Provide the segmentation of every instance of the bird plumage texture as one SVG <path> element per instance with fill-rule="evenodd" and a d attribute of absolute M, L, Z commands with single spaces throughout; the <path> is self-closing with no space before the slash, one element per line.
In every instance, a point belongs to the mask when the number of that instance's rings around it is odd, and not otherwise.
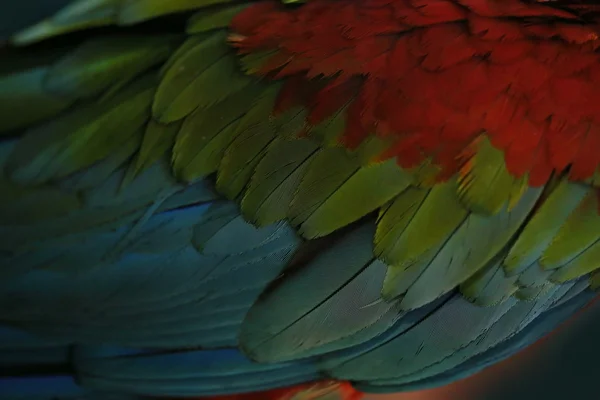
<path fill-rule="evenodd" d="M 597 187 L 600 181 L 600 55 L 596 7 L 587 3 L 479 0 L 311 0 L 304 4 L 218 0 L 78 0 L 46 19 L 15 34 L 0 55 L 0 324 L 0 386 L 8 396 L 45 399 L 84 396 L 214 396 L 265 391 L 309 383 L 304 397 L 316 396 L 312 382 L 348 381 L 365 392 L 397 391 L 442 384 L 474 372 L 513 353 L 549 331 L 590 300 L 599 284 L 600 220 Z M 339 396 L 355 396 L 342 384 Z"/>

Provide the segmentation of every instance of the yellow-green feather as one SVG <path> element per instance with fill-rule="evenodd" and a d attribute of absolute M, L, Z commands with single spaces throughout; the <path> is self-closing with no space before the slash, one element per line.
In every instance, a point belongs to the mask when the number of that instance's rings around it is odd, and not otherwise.
<path fill-rule="evenodd" d="M 345 149 L 341 148 L 326 148 L 320 150 L 315 156 L 303 177 L 289 210 L 289 217 L 292 224 L 299 226 L 303 224 L 319 207 L 324 202 L 340 188 L 353 174 L 357 172 L 360 166 L 356 159 L 350 157 Z"/>
<path fill-rule="evenodd" d="M 506 205 L 509 209 L 515 206 L 528 186 L 527 176 L 517 178 L 511 175 L 506 168 L 503 152 L 498 149 L 494 148 L 487 136 L 481 135 L 472 145 L 474 154 L 463 168 L 459 175 L 458 186 L 458 193 L 462 202 L 471 210 L 479 213 L 494 214 L 498 212 Z"/>
<path fill-rule="evenodd" d="M 542 205 L 534 214 L 521 233 L 504 261 L 505 270 L 510 274 L 514 274 L 523 270 L 537 260 L 548 246 L 572 211 L 577 207 L 589 190 L 589 187 L 563 179 L 545 199 Z"/>
<path fill-rule="evenodd" d="M 286 218 L 295 192 L 306 170 L 318 148 L 318 144 L 309 139 L 289 140 L 278 138 L 269 145 L 265 156 L 257 166 L 242 200 L 240 204 L 243 215 L 249 221 L 259 226 L 263 226 Z"/>
<path fill-rule="evenodd" d="M 272 112 L 280 87 L 277 83 L 269 86 L 261 95 L 241 119 L 236 128 L 235 139 L 227 149 L 219 167 L 217 178 L 217 190 L 229 198 L 234 199 L 242 192 L 256 166 L 265 154 L 266 147 L 274 140 L 277 134 L 273 121 Z"/>
<path fill-rule="evenodd" d="M 185 54 L 179 56 L 165 72 L 157 91 L 153 105 L 153 115 L 160 122 L 167 123 L 182 119 L 204 103 L 209 104 L 214 103 L 212 97 L 216 94 L 203 91 L 204 86 L 210 84 L 207 79 L 219 61 L 233 58 L 230 53 L 231 49 L 225 44 L 226 32 L 216 32 L 189 49 Z M 248 77 L 243 77 L 249 81 Z M 219 80 L 219 84 L 224 83 Z"/>
<path fill-rule="evenodd" d="M 415 281 L 421 274 L 444 243 L 468 216 L 468 212 L 460 202 L 456 192 L 456 181 L 450 181 L 436 186 L 429 191 L 422 189 L 416 189 L 401 194 L 394 202 L 380 217 L 375 238 L 375 252 L 390 265 L 387 272 L 383 288 L 383 297 L 390 299 L 396 297 L 404 293 Z M 421 197 L 424 192 L 425 196 Z"/>
<path fill-rule="evenodd" d="M 501 266 L 500 257 L 496 257 L 499 259 L 482 269 L 466 281 L 460 285 L 460 291 L 467 299 L 475 304 L 483 306 L 492 306 L 498 304 L 507 299 L 520 288 L 515 284 L 518 276 L 507 277 L 504 272 Z"/>
<path fill-rule="evenodd" d="M 509 210 L 507 206 L 500 212 L 491 216 L 471 213 L 447 241 L 403 297 L 401 305 L 406 309 L 414 309 L 424 305 L 456 287 L 486 266 L 502 251 L 513 238 L 537 202 L 542 192 L 542 188 L 529 188 L 515 207 Z"/>
<path fill-rule="evenodd" d="M 265 90 L 265 85 L 255 84 L 209 108 L 198 109 L 193 113 L 186 117 L 176 139 L 176 143 L 173 149 L 173 169 L 176 176 L 184 181 L 190 182 L 203 177 L 216 171 L 227 148 L 234 139 L 243 115 L 247 113 L 248 109 Z"/>
<path fill-rule="evenodd" d="M 180 40 L 177 36 L 168 35 L 148 36 L 128 35 L 94 39 L 87 41 L 76 49 L 60 59 L 51 67 L 44 79 L 44 88 L 49 92 L 64 98 L 81 98 L 94 96 L 99 94 L 117 81 L 128 81 L 153 66 L 167 59 Z"/>
<path fill-rule="evenodd" d="M 163 124 L 152 120 L 146 125 L 141 145 L 135 158 L 131 163 L 124 180 L 124 186 L 171 150 L 175 142 L 176 137 L 181 127 L 181 122 L 176 122 L 169 124 Z"/>
<path fill-rule="evenodd" d="M 550 281 L 554 282 L 563 283 L 570 280 L 575 279 L 594 271 L 600 268 L 600 241 L 596 241 L 595 243 L 586 249 L 574 259 L 564 266 L 560 267 L 549 277 Z"/>
<path fill-rule="evenodd" d="M 560 228 L 548 247 L 542 254 L 540 258 L 540 263 L 544 269 L 555 269 L 568 263 L 600 239 L 600 219 L 597 193 L 592 190 L 585 197 L 579 205 L 569 216 Z"/>
<path fill-rule="evenodd" d="M 322 202 L 301 225 L 299 231 L 304 236 L 310 238 L 324 236 L 350 223 L 379 208 L 408 187 L 411 183 L 411 177 L 405 172 L 399 168 L 394 159 L 379 163 L 361 167 Z"/>

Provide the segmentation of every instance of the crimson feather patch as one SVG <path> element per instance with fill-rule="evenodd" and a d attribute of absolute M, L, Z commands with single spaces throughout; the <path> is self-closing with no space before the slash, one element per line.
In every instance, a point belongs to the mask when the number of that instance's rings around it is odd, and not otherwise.
<path fill-rule="evenodd" d="M 241 54 L 265 53 L 264 62 L 253 73 L 273 79 L 287 79 L 277 108 L 281 110 L 294 104 L 302 104 L 310 110 L 308 123 L 313 126 L 329 117 L 341 107 L 347 105 L 345 130 L 339 141 L 352 149 L 374 134 L 389 139 L 392 144 L 379 158 L 396 157 L 401 167 L 412 168 L 430 159 L 441 169 L 439 180 L 454 175 L 460 168 L 464 153 L 478 136 L 485 132 L 495 147 L 503 149 L 508 170 L 518 177 L 528 174 L 530 185 L 545 184 L 553 172 L 570 168 L 571 179 L 580 180 L 593 176 L 600 164 L 600 56 L 596 51 L 600 45 L 596 25 L 582 21 L 574 13 L 540 4 L 526 3 L 516 0 L 499 1 L 493 0 L 314 0 L 301 7 L 288 9 L 274 1 L 261 2 L 249 7 L 232 21 L 232 42 Z"/>

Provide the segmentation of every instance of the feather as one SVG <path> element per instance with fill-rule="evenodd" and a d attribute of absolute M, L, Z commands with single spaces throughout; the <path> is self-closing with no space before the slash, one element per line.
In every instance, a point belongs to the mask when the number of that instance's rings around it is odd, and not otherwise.
<path fill-rule="evenodd" d="M 557 269 L 550 275 L 549 280 L 553 282 L 563 283 L 580 277 L 594 271 L 600 267 L 598 260 L 600 256 L 600 243 L 596 242 L 579 254 L 573 259 L 563 266 Z"/>
<path fill-rule="evenodd" d="M 472 304 L 459 296 L 454 298 L 409 330 L 393 338 L 386 343 L 368 352 L 338 366 L 333 369 L 333 375 L 339 379 L 371 381 L 376 380 L 390 379 L 413 373 L 431 364 L 450 356 L 461 348 L 485 333 L 488 329 L 514 306 L 515 300 L 506 301 L 496 306 L 483 308 Z"/>
<path fill-rule="evenodd" d="M 513 305 L 492 317 L 491 324 L 487 325 L 477 336 L 472 336 L 472 332 L 468 334 L 469 339 L 458 346 L 450 353 L 443 357 L 436 354 L 416 355 L 417 363 L 419 359 L 425 359 L 431 357 L 430 363 L 417 368 L 407 365 L 407 369 L 413 371 L 409 373 L 398 374 L 398 378 L 373 380 L 370 384 L 400 384 L 406 382 L 417 381 L 438 374 L 455 367 L 479 354 L 488 350 L 519 333 L 543 312 L 550 308 L 554 303 L 568 291 L 570 286 L 566 286 L 540 297 L 534 302 L 522 302 L 518 303 L 512 302 Z M 489 307 L 487 313 L 493 312 Z"/>
<path fill-rule="evenodd" d="M 25 45 L 33 43 L 56 36 L 75 31 L 90 28 L 108 25 L 116 22 L 116 14 L 119 6 L 120 0 L 77 0 L 72 2 L 51 17 L 18 33 L 12 38 L 13 42 L 19 45 Z"/>
<path fill-rule="evenodd" d="M 107 157 L 93 164 L 89 167 L 74 173 L 68 176 L 60 182 L 59 186 L 63 189 L 74 192 L 82 190 L 90 190 L 99 185 L 107 181 L 118 169 L 124 165 L 137 150 L 142 142 L 143 128 L 141 128 L 124 143 Z"/>
<path fill-rule="evenodd" d="M 37 184 L 46 182 L 52 179 L 61 178 L 104 158 L 115 150 L 140 128 L 148 117 L 150 103 L 155 89 L 155 77 L 145 77 L 133 83 L 119 95 L 106 102 L 86 105 L 52 121 L 32 129 L 19 141 L 7 164 L 7 170 L 11 179 L 20 183 Z"/>
<path fill-rule="evenodd" d="M 345 149 L 341 148 L 333 148 L 329 149 L 323 149 L 314 156 L 300 183 L 290 206 L 288 215 L 293 225 L 300 225 L 306 221 L 326 200 L 358 171 L 359 165 L 355 159 L 349 157 Z"/>
<path fill-rule="evenodd" d="M 438 387 L 452 383 L 459 379 L 471 376 L 489 366 L 498 363 L 537 341 L 550 332 L 566 320 L 585 304 L 593 297 L 593 293 L 589 291 L 582 293 L 565 303 L 546 311 L 528 325 L 520 332 L 497 345 L 450 370 L 432 377 L 416 381 L 408 382 L 397 385 L 370 385 L 362 382 L 354 386 L 358 389 L 367 393 L 392 393 L 404 391 L 422 390 L 433 387 Z"/>
<path fill-rule="evenodd" d="M 548 283 L 548 278 L 552 273 L 552 271 L 546 270 L 541 267 L 538 262 L 534 262 L 518 275 L 517 284 L 521 287 L 529 288 L 530 287 L 536 287 L 543 286 Z"/>
<path fill-rule="evenodd" d="M 177 177 L 185 181 L 191 182 L 216 171 L 226 150 L 234 139 L 238 131 L 238 126 L 242 117 L 247 111 L 249 106 L 254 104 L 259 108 L 261 103 L 253 103 L 256 97 L 260 98 L 265 88 L 259 85 L 253 85 L 207 109 L 198 109 L 186 118 L 178 134 L 173 150 L 173 170 Z"/>
<path fill-rule="evenodd" d="M 263 362 L 283 361 L 329 351 L 361 342 L 356 340 L 366 341 L 392 324 L 396 313 L 390 312 L 393 306 L 385 303 L 369 305 L 378 299 L 379 286 L 386 268 L 383 264 L 373 263 L 370 237 L 374 234 L 372 225 L 367 223 L 341 238 L 306 264 L 284 275 L 284 279 L 277 283 L 254 305 L 245 319 L 240 338 L 241 347 L 251 358 Z M 367 337 L 357 336 L 355 340 L 351 337 L 374 324 L 378 324 L 374 332 L 367 332 Z"/>
<path fill-rule="evenodd" d="M 491 217 L 486 217 L 475 214 L 470 215 L 442 247 L 425 270 L 411 286 L 403 297 L 402 306 L 406 309 L 411 309 L 423 305 L 453 288 L 471 276 L 486 265 L 513 237 L 533 208 L 541 193 L 541 189 L 530 188 L 523 196 L 521 200 L 511 211 L 505 210 Z"/>
<path fill-rule="evenodd" d="M 574 211 L 569 216 L 559 230 L 548 247 L 542 254 L 540 258 L 540 263 L 543 269 L 555 269 L 561 266 L 566 265 L 596 243 L 600 237 L 600 231 L 599 226 L 600 220 L 600 216 L 598 212 L 598 196 L 594 191 L 590 191 Z"/>
<path fill-rule="evenodd" d="M 517 276 L 510 277 L 506 277 L 501 267 L 501 262 L 497 260 L 478 272 L 469 279 L 460 285 L 461 292 L 467 299 L 475 304 L 482 306 L 488 306 L 497 304 L 508 299 L 511 295 L 517 291 L 518 287 L 516 284 Z"/>
<path fill-rule="evenodd" d="M 217 177 L 217 190 L 231 199 L 236 198 L 244 188 L 256 166 L 264 156 L 266 147 L 275 139 L 277 133 L 272 123 L 270 116 L 274 106 L 279 85 L 273 85 L 267 88 L 240 120 L 235 129 L 235 139 L 228 148 L 223 157 L 220 164 Z"/>
<path fill-rule="evenodd" d="M 584 297 L 589 283 L 595 286 L 597 196 L 588 185 L 594 181 L 597 102 L 589 101 L 596 78 L 598 37 L 592 26 L 584 26 L 569 12 L 541 4 L 460 0 L 369 1 L 341 4 L 317 0 L 295 8 L 268 1 L 249 4 L 227 0 L 79 0 L 14 40 L 23 44 L 82 30 L 32 48 L 7 48 L 0 86 L 18 93 L 16 105 L 32 114 L 7 115 L 3 132 L 12 138 L 0 144 L 0 206 L 0 323 L 42 338 L 1 336 L 18 344 L 15 350 L 0 349 L 0 357 L 39 360 L 44 368 L 65 368 L 90 397 L 114 391 L 130 396 L 212 396 L 270 389 L 334 376 L 376 390 L 432 384 L 470 373 L 514 351 L 523 343 L 506 345 L 548 311 Z M 172 36 L 187 15 L 187 33 Z M 66 44 L 37 57 L 35 50 Z M 137 26 L 140 22 L 177 13 L 171 17 Z M 143 41 L 145 29 L 161 31 Z M 12 100 L 0 92 L 0 106 Z"/>
<path fill-rule="evenodd" d="M 384 284 L 382 294 L 384 298 L 390 299 L 405 293 L 423 273 L 443 245 L 467 217 L 468 213 L 460 203 L 455 193 L 457 185 L 453 182 L 439 184 L 429 191 L 421 189 L 411 189 L 397 197 L 391 205 L 380 213 L 375 241 L 376 245 L 375 250 L 380 257 L 390 265 Z"/>
<path fill-rule="evenodd" d="M 580 203 L 589 190 L 586 186 L 562 180 L 543 201 L 539 209 L 535 211 L 507 255 L 504 261 L 504 266 L 507 273 L 515 274 L 537 261 L 548 248 L 552 246 L 552 242 L 571 213 Z"/>
<path fill-rule="evenodd" d="M 317 150 L 317 144 L 310 140 L 294 140 L 276 139 L 267 148 L 265 157 L 259 162 L 253 174 L 247 189 L 241 202 L 241 209 L 244 216 L 247 220 L 258 226 L 263 226 L 284 219 L 287 215 L 295 192 L 308 166 Z"/>
<path fill-rule="evenodd" d="M 299 231 L 304 237 L 311 238 L 323 236 L 352 222 L 377 209 L 409 186 L 411 179 L 405 172 L 398 168 L 393 159 L 385 162 L 360 168 L 350 176 L 336 189 L 325 198 L 310 214 L 301 224 Z M 307 179 L 306 175 L 299 188 L 298 194 L 294 201 L 301 203 L 299 199 L 307 192 Z M 313 168 L 318 168 L 310 164 L 308 175 Z M 317 166 L 321 168 L 328 166 Z"/>
<path fill-rule="evenodd" d="M 493 147 L 488 138 L 481 135 L 472 145 L 473 149 L 465 150 L 473 153 L 460 171 L 458 182 L 458 195 L 467 208 L 474 212 L 492 214 L 499 212 L 505 205 L 510 210 L 515 206 L 527 188 L 527 182 L 526 177 L 516 178 L 508 172 L 505 165 L 503 152 Z"/>
<path fill-rule="evenodd" d="M 37 67 L 5 75 L 0 75 L 0 135 L 42 120 L 53 116 L 64 110 L 73 102 L 69 99 L 65 99 L 47 92 L 43 85 L 44 80 L 49 71 L 49 67 Z M 21 111 L 26 107 L 28 111 L 25 113 Z"/>
<path fill-rule="evenodd" d="M 184 43 L 187 52 L 176 57 L 169 68 L 164 71 L 164 75 L 157 90 L 152 109 L 154 117 L 160 122 L 167 123 L 182 119 L 203 104 L 209 105 L 213 98 L 204 98 L 209 92 L 203 91 L 204 87 L 213 76 L 211 71 L 217 72 L 219 60 L 230 60 L 227 55 L 230 51 L 226 44 L 224 31 L 205 36 L 203 40 L 191 47 Z M 241 82 L 249 82 L 245 79 L 241 79 L 239 87 L 233 84 L 231 88 L 241 88 Z M 210 96 L 216 95 L 213 91 Z"/>
<path fill-rule="evenodd" d="M 129 81 L 158 63 L 165 61 L 179 40 L 176 36 L 123 36 L 97 39 L 93 39 L 86 42 L 57 61 L 49 70 L 43 79 L 44 89 L 58 97 L 63 97 L 69 99 L 75 99 L 95 96 L 117 82 L 121 83 Z"/>
<path fill-rule="evenodd" d="M 166 125 L 161 124 L 152 120 L 146 125 L 141 146 L 136 146 L 136 150 L 139 149 L 134 161 L 131 163 L 123 182 L 122 185 L 125 186 L 131 182 L 134 178 L 161 158 L 171 149 L 175 143 L 175 139 L 182 125 L 177 122 Z"/>
<path fill-rule="evenodd" d="M 12 280 L 0 288 L 1 319 L 35 331 L 76 338 L 87 341 L 102 337 L 111 342 L 124 345 L 181 347 L 194 345 L 213 346 L 234 344 L 236 329 L 266 284 L 276 277 L 292 255 L 298 240 L 290 229 L 272 228 L 258 230 L 247 224 L 248 230 L 239 230 L 239 224 L 227 224 L 214 233 L 214 244 L 206 243 L 201 254 L 190 246 L 192 232 L 190 228 L 196 226 L 193 233 L 197 237 L 204 218 L 212 218 L 206 213 L 207 205 L 201 205 L 154 214 L 114 262 L 103 260 L 101 256 L 119 240 L 126 226 L 110 234 L 111 240 L 100 240 L 105 233 L 74 237 L 86 245 L 77 247 L 82 253 L 70 251 L 65 253 L 78 268 L 79 274 L 62 275 L 49 271 L 37 270 Z M 32 297 L 44 302 L 21 302 L 18 306 L 14 303 L 15 293 L 34 293 L 44 287 L 43 295 Z M 67 310 L 59 304 L 74 304 Z M 146 271 L 144 281 L 138 278 Z M 63 245 L 74 246 L 72 241 Z"/>
<path fill-rule="evenodd" d="M 247 7 L 247 5 L 241 4 L 216 10 L 205 10 L 198 12 L 188 19 L 186 30 L 187 34 L 194 34 L 201 33 L 221 28 L 226 28 L 229 24 L 233 17 Z"/>

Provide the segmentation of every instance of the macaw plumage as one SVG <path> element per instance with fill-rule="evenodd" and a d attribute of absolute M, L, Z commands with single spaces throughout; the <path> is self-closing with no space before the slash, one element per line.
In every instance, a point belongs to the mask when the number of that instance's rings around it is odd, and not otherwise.
<path fill-rule="evenodd" d="M 600 22 L 593 2 L 525 0 L 310 0 L 301 4 L 271 0 L 61 0 L 48 16 L 11 35 L 0 56 L 0 399 L 133 399 L 145 396 L 238 399 L 359 399 L 362 392 L 391 392 L 441 385 L 481 370 L 532 343 L 589 302 L 600 285 L 600 101 Z M 5 22 L 20 26 L 17 14 Z"/>

